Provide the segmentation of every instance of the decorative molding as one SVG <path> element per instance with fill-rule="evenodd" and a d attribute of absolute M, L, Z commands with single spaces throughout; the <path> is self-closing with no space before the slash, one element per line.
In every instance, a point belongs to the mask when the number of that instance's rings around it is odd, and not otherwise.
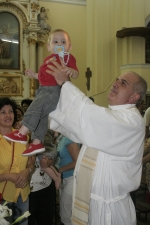
<path fill-rule="evenodd" d="M 40 3 L 40 1 L 47 2 L 56 2 L 70 4 L 75 4 L 82 5 L 86 5 L 86 0 L 39 0 Z"/>
<path fill-rule="evenodd" d="M 34 44 L 35 45 L 37 41 L 37 33 L 35 32 L 30 32 L 29 37 L 27 39 L 29 44 Z"/>
<path fill-rule="evenodd" d="M 37 42 L 40 47 L 44 45 L 46 41 L 45 42 L 46 36 L 45 35 L 39 32 L 38 31 L 37 38 Z"/>
<path fill-rule="evenodd" d="M 31 44 L 35 45 L 37 41 L 35 40 L 37 39 L 28 38 L 28 43 Z"/>
<path fill-rule="evenodd" d="M 120 70 L 124 69 L 137 68 L 150 68 L 150 64 L 125 64 L 127 65 L 122 65 L 118 68 L 122 69 Z"/>
<path fill-rule="evenodd" d="M 23 82 L 22 75 L 18 75 L 17 72 L 14 76 L 14 74 L 7 73 L 9 72 L 5 72 L 1 74 L 0 75 L 0 95 L 3 96 L 22 96 L 23 88 L 23 84 L 22 86 Z"/>
<path fill-rule="evenodd" d="M 31 5 L 31 11 L 33 12 L 37 12 L 40 8 L 39 4 L 35 3 L 37 2 L 32 2 Z"/>
<path fill-rule="evenodd" d="M 39 47 L 43 47 L 45 43 L 44 41 L 37 41 L 37 43 Z"/>
<path fill-rule="evenodd" d="M 22 64 L 23 66 L 23 75 L 24 75 L 26 68 L 25 62 L 23 58 Z"/>
<path fill-rule="evenodd" d="M 21 4 L 26 10 L 27 12 L 28 10 L 28 4 L 24 3 L 21 3 Z"/>
<path fill-rule="evenodd" d="M 116 36 L 116 37 L 121 38 L 133 36 L 138 36 L 146 38 L 149 38 L 150 36 L 150 27 L 131 27 L 129 28 L 122 28 L 122 30 L 117 31 Z"/>
<path fill-rule="evenodd" d="M 45 40 L 45 34 L 44 34 L 40 32 L 38 32 L 38 36 L 37 34 L 38 39 L 43 40 Z"/>
<path fill-rule="evenodd" d="M 23 29 L 25 29 L 27 24 L 27 19 L 25 15 L 21 9 L 15 5 L 10 3 L 10 1 L 8 5 L 8 3 L 0 2 L 0 9 L 1 13 L 2 11 L 14 13 L 15 15 L 19 16 L 19 17 L 22 21 L 22 25 Z"/>
<path fill-rule="evenodd" d="M 30 97 L 33 98 L 35 97 L 35 91 L 37 90 L 38 86 L 38 81 L 35 79 L 30 79 Z"/>
<path fill-rule="evenodd" d="M 24 98 L 29 96 L 34 99 L 35 92 L 39 85 L 38 80 L 32 79 L 31 78 L 29 82 L 24 76 L 25 69 L 30 65 L 30 60 L 34 60 L 30 54 L 30 53 L 35 54 L 39 51 L 36 47 L 36 43 L 43 55 L 43 46 L 45 43 L 46 38 L 49 32 L 48 30 L 42 30 L 37 20 L 37 15 L 39 8 L 40 10 L 40 5 L 38 0 L 3 0 L 5 1 L 0 0 L 0 12 L 6 12 L 14 14 L 18 20 L 20 27 L 20 64 L 20 70 L 11 70 L 7 67 L 7 72 L 0 68 L 0 96 L 14 96 L 18 99 Z M 30 91 L 28 86 L 30 82 Z M 32 63 L 36 65 L 36 61 Z M 41 3 L 42 6 L 42 2 Z"/>

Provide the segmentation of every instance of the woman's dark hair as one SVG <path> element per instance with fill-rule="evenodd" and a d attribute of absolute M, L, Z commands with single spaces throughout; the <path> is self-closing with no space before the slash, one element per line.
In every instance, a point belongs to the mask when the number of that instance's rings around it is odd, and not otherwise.
<path fill-rule="evenodd" d="M 16 102 L 12 99 L 7 97 L 0 97 L 0 110 L 6 105 L 11 105 L 12 108 L 14 113 L 14 120 L 13 124 L 16 123 L 17 119 L 17 111 L 16 113 L 17 106 Z"/>

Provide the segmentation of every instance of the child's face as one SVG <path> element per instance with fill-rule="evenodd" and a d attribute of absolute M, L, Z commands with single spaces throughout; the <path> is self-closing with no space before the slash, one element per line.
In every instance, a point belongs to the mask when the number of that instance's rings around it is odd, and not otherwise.
<path fill-rule="evenodd" d="M 68 37 L 67 34 L 66 34 L 63 32 L 57 32 L 53 34 L 52 35 L 50 41 L 51 42 L 47 45 L 48 51 L 49 51 L 53 54 L 55 54 L 55 49 L 54 51 L 55 46 L 62 46 L 64 47 L 64 51 L 67 52 L 69 52 L 70 48 L 71 50 L 71 45 Z"/>

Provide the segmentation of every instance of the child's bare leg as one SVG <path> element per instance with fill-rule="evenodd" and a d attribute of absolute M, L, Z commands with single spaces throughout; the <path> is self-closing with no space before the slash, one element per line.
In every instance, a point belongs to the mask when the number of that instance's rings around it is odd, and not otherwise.
<path fill-rule="evenodd" d="M 29 131 L 29 129 L 23 125 L 22 125 L 20 129 L 19 130 L 20 133 L 24 135 L 28 135 L 27 134 Z"/>
<path fill-rule="evenodd" d="M 29 130 L 28 128 L 23 125 L 22 125 L 20 129 L 19 130 L 20 133 L 24 135 L 28 134 Z M 36 145 L 36 144 L 40 144 L 42 142 L 38 139 L 34 139 L 32 143 Z"/>
<path fill-rule="evenodd" d="M 36 145 L 36 144 L 40 144 L 42 142 L 38 139 L 34 139 L 32 143 Z"/>
<path fill-rule="evenodd" d="M 46 168 L 42 169 L 44 171 L 54 180 L 56 189 L 59 189 L 61 181 L 61 174 L 57 172 L 55 168 L 52 166 L 50 168 Z"/>

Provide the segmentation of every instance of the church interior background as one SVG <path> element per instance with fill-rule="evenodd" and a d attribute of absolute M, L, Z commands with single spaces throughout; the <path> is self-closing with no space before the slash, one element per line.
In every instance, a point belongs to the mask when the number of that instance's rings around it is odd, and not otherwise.
<path fill-rule="evenodd" d="M 88 96 L 93 96 L 96 104 L 107 106 L 107 95 L 113 82 L 119 74 L 129 71 L 135 71 L 145 78 L 150 85 L 149 73 L 150 69 L 149 53 L 150 23 L 150 1 L 136 0 L 128 1 L 124 0 L 120 1 L 110 0 L 46 0 L 20 0 L 16 1 L 12 0 L 0 0 L 0 95 L 5 96 L 13 96 L 19 104 L 23 98 L 34 98 L 35 91 L 38 87 L 38 81 L 24 76 L 25 69 L 30 68 L 37 72 L 45 57 L 49 54 L 46 49 L 46 43 L 50 30 L 54 30 L 60 28 L 65 30 L 70 34 L 72 42 L 72 54 L 76 57 L 80 75 L 78 79 L 71 81 Z M 38 19 L 41 7 L 45 8 L 47 15 L 45 21 L 46 29 L 41 25 Z M 149 96 L 150 90 L 147 91 Z"/>
<path fill-rule="evenodd" d="M 148 90 L 146 98 L 147 103 L 147 107 L 150 106 L 150 1 L 148 0 L 93 0 L 26 0 L 0 0 L 0 96 L 8 96 L 14 98 L 19 105 L 21 100 L 25 98 L 33 99 L 39 82 L 24 75 L 25 69 L 29 68 L 37 72 L 44 59 L 48 54 L 46 47 L 47 39 L 50 31 L 60 28 L 66 30 L 70 35 L 72 42 L 72 53 L 76 59 L 80 74 L 78 80 L 72 80 L 73 83 L 82 90 L 85 94 L 94 98 L 96 104 L 104 106 L 107 106 L 107 95 L 114 80 L 122 73 L 129 71 L 134 71 L 140 74 L 148 82 Z M 41 7 L 45 8 L 46 17 L 41 22 L 39 18 Z"/>

